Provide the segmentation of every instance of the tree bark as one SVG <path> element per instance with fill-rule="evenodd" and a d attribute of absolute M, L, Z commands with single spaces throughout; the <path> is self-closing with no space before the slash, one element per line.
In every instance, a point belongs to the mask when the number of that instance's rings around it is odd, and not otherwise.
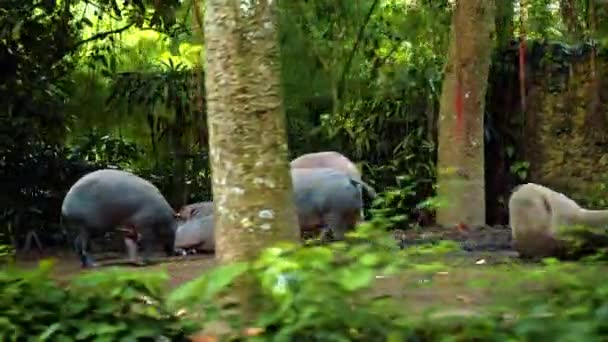
<path fill-rule="evenodd" d="M 206 4 L 205 25 L 206 63 L 205 86 L 207 93 L 209 138 L 216 225 L 216 254 L 222 262 L 249 260 L 263 248 L 276 241 L 296 239 L 299 231 L 292 194 L 292 184 L 288 166 L 288 152 L 285 115 L 281 97 L 279 55 L 276 32 L 275 11 L 276 1 L 257 0 L 243 6 L 240 1 L 222 0 L 209 0 Z"/>
<path fill-rule="evenodd" d="M 170 123 L 171 144 L 173 155 L 173 167 L 174 165 L 172 184 L 172 195 L 171 204 L 175 210 L 179 210 L 185 203 L 188 195 L 186 181 L 186 174 L 187 170 L 186 163 L 186 157 L 188 153 L 187 147 L 184 143 L 185 117 L 186 114 L 184 106 L 177 102 L 180 100 L 176 100 L 175 113 L 175 118 L 174 122 Z"/>
<path fill-rule="evenodd" d="M 484 112 L 488 75 L 493 45 L 493 36 L 495 28 L 495 0 L 459 0 L 452 19 L 451 38 L 445 70 L 440 104 L 438 150 L 438 195 L 443 205 L 437 210 L 437 223 L 447 226 L 460 223 L 468 225 L 485 225 L 484 139 Z M 458 124 L 455 102 L 460 88 L 462 104 L 462 123 Z"/>
<path fill-rule="evenodd" d="M 582 30 L 578 17 L 577 12 L 577 6 L 576 1 L 572 0 L 560 0 L 560 11 L 563 22 L 566 28 L 566 34 L 574 41 L 580 39 L 580 34 Z"/>
<path fill-rule="evenodd" d="M 204 30 L 206 53 L 205 89 L 207 98 L 209 138 L 213 196 L 215 213 L 216 255 L 220 263 L 252 260 L 263 248 L 280 241 L 296 241 L 299 236 L 299 230 L 293 197 L 292 183 L 289 171 L 286 120 L 281 95 L 279 53 L 275 18 L 276 1 L 256 0 L 245 2 L 233 0 L 208 0 L 205 5 Z M 241 305 L 242 312 L 246 320 L 252 318 L 256 309 L 257 288 L 251 274 L 246 274 L 236 285 L 233 294 Z"/>

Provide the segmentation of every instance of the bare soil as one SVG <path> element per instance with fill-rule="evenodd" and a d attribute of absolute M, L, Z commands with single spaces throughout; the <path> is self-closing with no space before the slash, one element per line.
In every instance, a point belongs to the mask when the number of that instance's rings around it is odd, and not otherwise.
<path fill-rule="evenodd" d="M 427 227 L 419 230 L 394 230 L 394 235 L 398 245 L 405 246 L 448 240 L 458 241 L 462 248 L 462 252 L 448 257 L 451 265 L 457 265 L 457 272 L 452 269 L 433 273 L 409 271 L 398 277 L 378 277 L 376 285 L 372 291 L 372 295 L 389 295 L 400 299 L 410 304 L 410 309 L 421 312 L 425 309 L 438 304 L 443 308 L 452 308 L 460 310 L 469 310 L 486 302 L 489 297 L 493 296 L 491 289 L 479 289 L 468 286 L 470 282 L 483 276 L 488 267 L 496 268 L 515 259 L 517 255 L 510 248 L 510 229 L 506 227 L 482 227 L 463 229 L 435 227 Z M 103 267 L 116 266 L 129 268 L 135 271 L 165 270 L 170 278 L 168 286 L 173 288 L 195 278 L 203 271 L 213 267 L 217 264 L 212 254 L 167 258 L 159 255 L 152 259 L 153 265 L 144 267 L 131 265 L 126 261 L 124 252 L 95 253 L 96 261 Z M 80 272 L 90 272 L 95 270 L 82 270 L 75 254 L 70 251 L 56 250 L 17 255 L 17 265 L 27 268 L 35 267 L 41 259 L 51 258 L 56 260 L 54 277 L 63 283 Z M 502 282 L 494 277 L 490 282 Z"/>
<path fill-rule="evenodd" d="M 389 296 L 398 300 L 411 314 L 420 316 L 430 309 L 438 309 L 433 316 L 439 319 L 449 316 L 464 317 L 483 314 L 483 310 L 501 304 L 512 305 L 513 300 L 523 291 L 527 294 L 546 292 L 550 283 L 538 282 L 536 278 L 526 283 L 519 283 L 513 281 L 530 271 L 540 271 L 539 264 L 520 261 L 516 252 L 511 250 L 510 227 L 494 227 L 454 228 L 429 227 L 418 230 L 395 231 L 394 236 L 398 245 L 405 246 L 449 240 L 456 241 L 463 248 L 459 251 L 433 258 L 441 264 L 438 269 L 408 269 L 396 276 L 385 277 L 379 274 L 375 283 L 369 294 L 373 296 Z M 202 272 L 218 264 L 213 255 L 196 255 L 168 258 L 159 256 L 153 260 L 153 265 L 144 267 L 131 265 L 126 262 L 124 251 L 94 255 L 102 267 L 115 266 L 129 268 L 135 272 L 156 270 L 167 272 L 169 278 L 168 287 L 171 289 L 197 277 Z M 35 267 L 40 259 L 51 257 L 57 260 L 55 276 L 62 284 L 80 272 L 94 272 L 95 270 L 82 271 L 75 253 L 69 251 L 50 251 L 44 254 L 18 255 L 17 264 L 24 267 Z M 596 273 L 588 271 L 584 265 L 573 270 L 577 277 L 590 277 L 595 280 Z M 426 259 L 415 265 L 427 265 Z M 608 265 L 600 266 L 608 271 Z"/>

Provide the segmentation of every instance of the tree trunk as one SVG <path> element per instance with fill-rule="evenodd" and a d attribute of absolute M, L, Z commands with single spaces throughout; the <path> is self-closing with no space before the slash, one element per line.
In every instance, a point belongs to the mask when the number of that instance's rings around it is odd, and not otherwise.
<path fill-rule="evenodd" d="M 442 94 L 440 104 L 438 156 L 438 194 L 443 203 L 436 214 L 438 223 L 446 226 L 460 223 L 470 225 L 485 225 L 484 139 L 484 114 L 486 90 L 493 43 L 495 4 L 494 0 L 459 0 L 452 19 L 451 38 L 442 88 Z M 458 107 L 457 96 L 460 96 L 461 117 L 457 118 Z"/>
<path fill-rule="evenodd" d="M 498 48 L 501 49 L 508 47 L 513 37 L 513 28 L 514 6 L 514 0 L 501 0 L 496 2 L 496 16 L 495 20 L 496 30 L 496 39 Z"/>
<path fill-rule="evenodd" d="M 208 2 L 205 18 L 206 55 L 207 69 L 205 87 L 207 91 L 209 139 L 214 199 L 216 205 L 219 235 L 217 241 L 219 258 L 226 261 L 248 260 L 263 247 L 275 241 L 296 239 L 298 231 L 288 164 L 288 154 L 285 113 L 282 104 L 274 9 L 276 2 L 260 0 L 247 7 L 229 0 L 213 0 Z"/>
<path fill-rule="evenodd" d="M 580 34 L 582 30 L 578 18 L 576 0 L 560 0 L 560 11 L 563 23 L 566 28 L 566 34 L 572 41 L 576 41 L 580 38 Z"/>
<path fill-rule="evenodd" d="M 249 260 L 255 257 L 260 250 L 276 242 L 288 240 L 296 241 L 299 234 L 288 162 L 288 152 L 285 114 L 281 97 L 279 54 L 275 21 L 276 1 L 260 0 L 245 2 L 226 0 L 207 0 L 204 21 L 204 31 L 206 51 L 205 87 L 207 98 L 209 138 L 216 234 L 216 255 L 221 263 Z M 235 293 L 244 306 L 245 315 L 256 307 L 252 304 L 256 290 L 249 286 L 251 279 L 242 282 Z"/>
<path fill-rule="evenodd" d="M 175 110 L 175 119 L 170 128 L 171 136 L 171 146 L 172 144 L 174 166 L 172 184 L 172 205 L 175 210 L 179 210 L 185 204 L 187 196 L 186 175 L 187 168 L 186 161 L 186 156 L 188 153 L 186 145 L 184 144 L 185 116 L 186 115 L 184 106 L 178 103 L 177 104 Z"/>

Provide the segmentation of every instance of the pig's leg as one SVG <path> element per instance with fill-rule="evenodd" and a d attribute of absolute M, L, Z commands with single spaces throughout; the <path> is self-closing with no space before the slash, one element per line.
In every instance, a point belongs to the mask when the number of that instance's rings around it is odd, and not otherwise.
<path fill-rule="evenodd" d="M 94 261 L 92 257 L 88 255 L 86 251 L 89 238 L 88 234 L 84 230 L 80 230 L 80 231 L 74 242 L 76 250 L 79 256 L 81 263 L 82 268 L 95 267 L 98 265 Z"/>
<path fill-rule="evenodd" d="M 126 245 L 129 262 L 134 263 L 132 264 L 137 264 L 139 263 L 137 257 L 137 248 L 138 248 L 137 244 L 132 238 L 128 237 L 124 237 L 125 247 Z"/>
<path fill-rule="evenodd" d="M 138 255 L 137 251 L 138 247 L 138 243 L 140 239 L 140 235 L 137 231 L 133 226 L 129 226 L 127 229 L 121 229 L 125 232 L 124 236 L 124 240 L 127 251 L 129 262 L 136 264 L 140 264 L 138 260 Z"/>
<path fill-rule="evenodd" d="M 348 231 L 353 230 L 356 225 L 359 214 L 359 210 L 352 208 L 354 209 L 346 209 L 338 211 L 331 212 L 325 215 L 325 221 L 332 232 L 333 238 L 337 240 L 344 240 L 345 235 Z"/>
<path fill-rule="evenodd" d="M 142 263 L 144 264 L 148 264 L 150 260 L 150 248 L 154 241 L 154 237 L 151 233 L 149 229 L 141 234 L 140 245 L 142 257 Z"/>
<path fill-rule="evenodd" d="M 362 222 L 363 220 L 364 222 L 365 218 L 363 203 L 363 187 L 361 184 L 357 184 L 357 188 L 359 193 L 359 200 L 362 206 L 361 205 L 360 214 L 360 218 Z"/>
<path fill-rule="evenodd" d="M 326 226 L 322 226 L 321 229 L 320 236 L 320 240 L 323 242 L 329 242 L 333 240 L 333 233 L 331 229 L 328 229 L 330 228 Z"/>
<path fill-rule="evenodd" d="M 346 232 L 347 228 L 342 219 L 340 214 L 337 212 L 331 212 L 325 215 L 325 221 L 327 225 L 326 231 L 331 230 L 332 235 L 333 239 L 338 240 L 343 240 Z"/>

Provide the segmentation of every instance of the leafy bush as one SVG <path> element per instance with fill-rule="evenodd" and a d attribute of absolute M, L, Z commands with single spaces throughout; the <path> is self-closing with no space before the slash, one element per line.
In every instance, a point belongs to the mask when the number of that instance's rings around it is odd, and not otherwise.
<path fill-rule="evenodd" d="M 92 164 L 110 165 L 128 170 L 140 159 L 143 153 L 141 148 L 134 143 L 123 139 L 115 137 L 109 134 L 103 134 L 94 128 L 92 131 L 82 136 L 77 137 L 77 141 L 70 149 L 70 157 L 83 160 Z"/>
<path fill-rule="evenodd" d="M 402 321 L 403 313 L 401 305 L 389 297 L 369 295 L 368 291 L 378 276 L 391 276 L 407 264 L 407 258 L 394 257 L 398 252 L 395 242 L 381 227 L 387 221 L 379 220 L 361 226 L 357 232 L 350 234 L 349 243 L 340 242 L 329 245 L 306 247 L 285 244 L 267 249 L 254 262 L 233 264 L 220 267 L 177 289 L 168 299 L 174 310 L 196 304 L 195 312 L 202 312 L 204 324 L 220 321 L 232 327 L 224 337 L 235 339 L 242 337 L 247 327 L 252 326 L 257 329 L 255 340 L 304 341 L 383 341 L 388 340 L 401 341 L 409 333 Z M 240 307 L 238 303 L 226 303 L 223 299 L 233 289 L 237 279 L 246 273 L 255 274 L 256 285 L 260 288 L 259 313 L 253 322 L 244 322 L 233 312 Z M 445 244 L 436 249 L 446 248 Z"/>
<path fill-rule="evenodd" d="M 50 144 L 40 140 L 32 139 L 26 143 L 21 144 L 9 151 L 4 151 L 0 159 L 0 177 L 3 185 L 0 200 L 2 207 L 0 211 L 0 241 L 7 243 L 12 238 L 17 240 L 22 239 L 28 230 L 35 230 L 42 235 L 55 233 L 58 229 L 61 204 L 64 196 L 68 189 L 78 178 L 103 166 L 96 164 L 89 164 L 78 158 L 69 158 L 67 148 L 54 144 Z"/>
<path fill-rule="evenodd" d="M 550 259 L 536 271 L 524 266 L 510 265 L 508 273 L 498 280 L 506 296 L 496 298 L 490 305 L 460 312 L 434 308 L 421 315 L 414 315 L 408 311 L 408 304 L 385 296 L 375 296 L 370 292 L 377 275 L 396 275 L 405 269 L 430 275 L 450 267 L 442 262 L 431 262 L 428 258 L 453 251 L 454 244 L 444 242 L 435 247 L 421 246 L 398 252 L 394 250 L 394 243 L 382 237 L 382 224 L 389 224 L 383 219 L 366 225 L 358 232 L 351 235 L 352 242 L 305 248 L 283 245 L 268 249 L 254 262 L 222 266 L 179 288 L 169 296 L 169 305 L 175 309 L 196 304 L 195 312 L 203 314 L 201 321 L 206 326 L 212 322 L 224 321 L 229 328 L 218 335 L 229 340 L 280 341 L 399 341 L 410 340 L 425 341 L 514 340 L 593 341 L 607 335 L 606 316 L 608 312 L 607 287 L 597 276 L 603 265 L 591 264 L 582 268 L 576 264 L 558 262 Z M 257 314 L 253 322 L 244 322 L 238 314 L 239 304 L 223 300 L 232 290 L 237 279 L 246 273 L 253 274 L 261 290 Z M 504 273 L 504 269 L 487 269 L 488 276 Z M 497 282 L 489 281 L 487 285 L 496 288 Z M 369 238 L 371 233 L 374 243 L 361 238 Z"/>
<path fill-rule="evenodd" d="M 4 264 L 10 262 L 14 257 L 14 248 L 10 245 L 0 244 L 0 264 Z"/>
<path fill-rule="evenodd" d="M 397 186 L 390 187 L 379 193 L 377 197 L 372 204 L 371 213 L 376 217 L 382 217 L 387 218 L 394 223 L 391 228 L 405 228 L 405 225 L 412 225 L 416 224 L 420 225 L 429 224 L 431 218 L 438 204 L 434 197 L 424 197 L 425 194 L 418 191 L 428 186 L 427 181 L 418 179 L 408 175 L 396 177 L 397 182 Z"/>
<path fill-rule="evenodd" d="M 485 284 L 500 294 L 488 304 L 463 311 L 451 311 L 445 307 L 432 308 L 421 314 L 413 314 L 408 303 L 371 291 L 379 276 L 399 278 L 406 269 L 408 279 L 429 278 L 441 271 L 457 274 L 464 267 L 451 265 L 455 244 L 446 242 L 398 250 L 385 228 L 390 222 L 381 217 L 363 225 L 348 236 L 348 242 L 303 247 L 284 243 L 267 249 L 254 261 L 229 264 L 214 268 L 167 294 L 162 291 L 167 275 L 161 272 L 127 272 L 114 269 L 83 274 L 62 288 L 49 279 L 52 263 L 42 262 L 38 271 L 3 270 L 0 275 L 0 340 L 7 341 L 35 339 L 56 341 L 125 340 L 149 340 L 163 336 L 172 341 L 182 341 L 202 330 L 209 337 L 224 340 L 279 341 L 434 341 L 505 340 L 598 341 L 608 336 L 608 287 L 600 276 L 607 265 L 595 262 L 563 263 L 549 258 L 540 266 L 509 264 L 502 268 L 484 268 Z M 247 321 L 241 313 L 245 306 L 233 300 L 231 295 L 245 274 L 251 275 L 258 294 L 253 318 Z M 468 286 L 483 286 L 484 282 L 476 279 Z M 414 286 L 425 286 L 414 280 Z"/>
<path fill-rule="evenodd" d="M 0 341 L 11 341 L 34 340 L 41 341 L 130 341 L 157 338 L 162 335 L 172 341 L 185 341 L 188 334 L 194 331 L 193 325 L 186 320 L 179 320 L 177 316 L 167 310 L 162 300 L 162 282 L 167 275 L 151 273 L 137 273 L 114 270 L 90 273 L 79 276 L 66 287 L 61 287 L 49 277 L 53 262 L 43 261 L 37 270 L 26 271 L 11 269 L 0 271 Z"/>

